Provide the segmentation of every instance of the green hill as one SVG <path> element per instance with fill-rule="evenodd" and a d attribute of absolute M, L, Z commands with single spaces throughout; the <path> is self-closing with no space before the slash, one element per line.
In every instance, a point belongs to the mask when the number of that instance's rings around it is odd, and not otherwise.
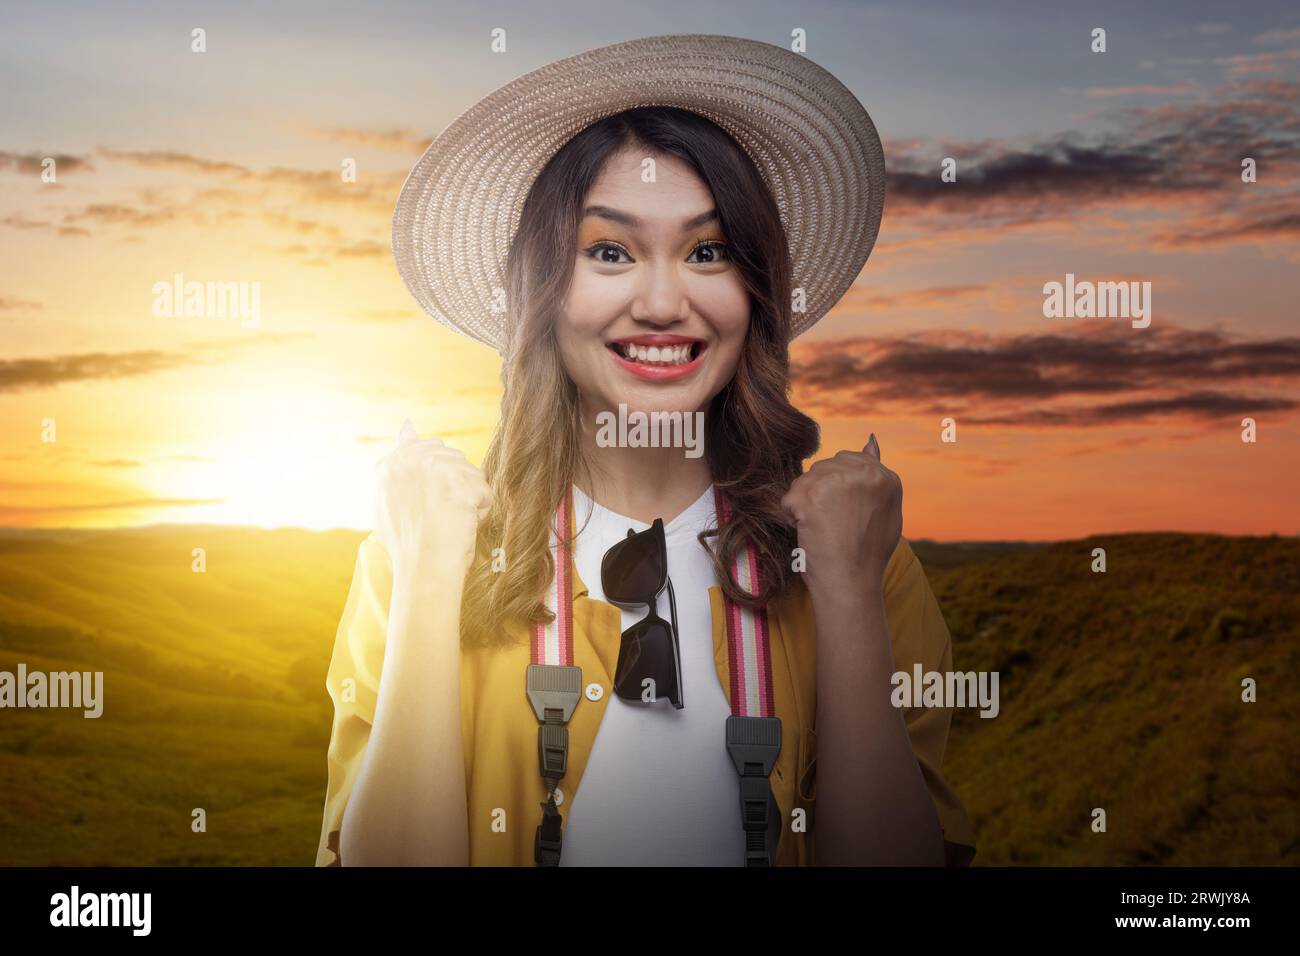
<path fill-rule="evenodd" d="M 950 740 L 947 769 L 981 833 L 978 863 L 1104 864 L 1110 863 L 1220 864 L 1297 862 L 1295 691 L 1300 543 L 1293 539 L 1130 534 L 1047 546 L 915 544 L 953 631 L 956 668 L 1001 672 L 1001 716 L 991 721 L 960 711 Z M 78 710 L 0 710 L 0 864 L 312 864 L 319 832 L 331 711 L 323 680 L 362 533 L 193 526 L 157 526 L 98 532 L 0 532 L 0 669 L 104 670 L 105 716 L 87 721 Z M 1258 680 L 1259 704 L 1240 703 L 1240 679 Z M 1108 573 L 1088 570 L 1094 546 L 1107 548 Z M 1108 833 L 1090 832 L 1091 809 L 1107 809 Z M 207 833 L 191 832 L 191 811 L 201 806 L 207 813 Z M 194 547 L 206 549 L 207 573 L 190 570 Z"/>
<path fill-rule="evenodd" d="M 975 710 L 957 711 L 945 764 L 980 833 L 978 864 L 1123 865 L 1271 865 L 1300 863 L 1297 770 L 1300 765 L 1300 696 L 1295 687 L 1300 640 L 1300 539 L 1135 533 L 1033 547 L 945 569 L 929 563 L 926 570 L 954 637 L 954 669 L 999 671 L 1001 711 L 996 719 L 981 719 Z M 1258 683 L 1258 703 L 1242 703 L 1242 680 L 1248 676 Z M 1108 570 L 1093 574 L 1091 551 L 1105 548 Z M 1106 833 L 1091 832 L 1092 809 L 1106 810 Z"/>
<path fill-rule="evenodd" d="M 0 864 L 312 864 L 319 831 L 331 705 L 324 691 L 325 674 L 360 540 L 360 533 L 161 526 L 138 530 L 0 535 L 0 668 L 104 670 L 105 707 L 100 719 L 84 719 L 80 711 L 0 710 Z M 191 833 L 191 811 L 201 807 L 207 812 L 207 833 Z M 207 573 L 191 571 L 191 550 L 205 548 Z"/>

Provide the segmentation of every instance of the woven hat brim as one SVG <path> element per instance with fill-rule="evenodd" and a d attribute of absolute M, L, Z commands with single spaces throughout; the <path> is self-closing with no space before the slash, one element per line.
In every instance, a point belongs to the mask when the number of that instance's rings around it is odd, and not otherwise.
<path fill-rule="evenodd" d="M 503 308 L 506 258 L 531 184 L 556 152 L 578 132 L 606 116 L 638 106 L 673 106 L 701 114 L 728 132 L 753 160 L 774 196 L 789 242 L 794 288 L 803 290 L 804 311 L 794 313 L 791 338 L 807 330 L 833 306 L 856 279 L 876 240 L 883 210 L 885 171 L 883 150 L 876 129 L 862 104 L 838 79 L 806 57 L 761 41 L 714 35 L 676 35 L 638 39 L 603 47 L 551 63 L 524 75 L 486 96 L 446 127 L 415 164 L 401 189 L 394 212 L 392 240 L 397 269 L 422 308 L 445 326 L 501 351 L 507 339 Z"/>

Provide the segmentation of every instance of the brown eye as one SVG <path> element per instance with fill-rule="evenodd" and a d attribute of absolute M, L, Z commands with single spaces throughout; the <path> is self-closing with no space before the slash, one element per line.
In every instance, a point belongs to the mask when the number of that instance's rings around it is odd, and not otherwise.
<path fill-rule="evenodd" d="M 725 243 L 717 241 L 707 241 L 699 244 L 693 249 L 687 260 L 689 262 L 704 264 L 712 264 L 727 260 Z"/>
<path fill-rule="evenodd" d="M 633 261 L 625 249 L 618 244 L 602 240 L 588 247 L 583 251 L 587 257 L 603 264 L 620 264 L 629 263 Z"/>

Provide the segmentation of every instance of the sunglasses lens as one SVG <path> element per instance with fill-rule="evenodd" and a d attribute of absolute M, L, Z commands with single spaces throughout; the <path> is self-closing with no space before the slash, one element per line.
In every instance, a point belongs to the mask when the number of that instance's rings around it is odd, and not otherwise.
<path fill-rule="evenodd" d="M 641 622 L 624 633 L 615 676 L 615 691 L 622 699 L 651 701 L 662 698 L 678 700 L 677 671 L 671 630 L 665 621 L 650 619 Z"/>
<path fill-rule="evenodd" d="M 657 522 L 652 528 L 632 536 L 617 544 L 606 553 L 602 562 L 601 575 L 602 587 L 608 600 L 618 603 L 650 603 L 664 586 L 666 574 L 666 552 L 661 525 Z"/>

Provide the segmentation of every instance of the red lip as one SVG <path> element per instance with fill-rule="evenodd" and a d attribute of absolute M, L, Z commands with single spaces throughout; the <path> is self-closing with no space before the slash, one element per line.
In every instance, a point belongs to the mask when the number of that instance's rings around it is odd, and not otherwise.
<path fill-rule="evenodd" d="M 616 339 L 607 345 L 606 350 L 617 363 L 630 373 L 643 380 L 660 382 L 675 381 L 691 374 L 700 364 L 707 350 L 707 346 L 702 340 L 686 336 L 666 334 L 647 334 Z M 667 346 L 700 343 L 699 353 L 690 362 L 679 365 L 648 365 L 629 361 L 608 345 L 628 343 L 640 346 Z"/>

